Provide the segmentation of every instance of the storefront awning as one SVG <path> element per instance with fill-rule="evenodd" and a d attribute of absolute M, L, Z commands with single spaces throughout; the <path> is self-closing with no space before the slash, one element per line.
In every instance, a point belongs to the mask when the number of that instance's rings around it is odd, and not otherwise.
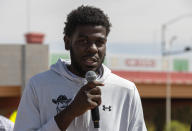
<path fill-rule="evenodd" d="M 126 71 L 112 70 L 112 72 L 124 78 L 134 82 L 137 83 L 142 83 L 161 84 L 165 84 L 167 81 L 167 74 L 168 76 L 167 72 L 154 72 L 138 71 Z M 171 83 L 174 84 L 192 84 L 192 73 L 176 72 L 172 72 L 170 73 Z"/>

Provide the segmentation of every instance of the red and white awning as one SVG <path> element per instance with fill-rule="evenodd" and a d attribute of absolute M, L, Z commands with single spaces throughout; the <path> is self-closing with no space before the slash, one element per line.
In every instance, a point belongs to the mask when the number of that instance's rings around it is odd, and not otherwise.
<path fill-rule="evenodd" d="M 126 71 L 112 70 L 112 72 L 124 78 L 134 82 L 137 83 L 142 83 L 161 84 L 165 84 L 167 81 L 167 72 L 154 72 L 138 71 Z M 174 84 L 192 84 L 192 73 L 175 72 L 171 72 L 170 74 L 171 78 L 171 83 Z"/>

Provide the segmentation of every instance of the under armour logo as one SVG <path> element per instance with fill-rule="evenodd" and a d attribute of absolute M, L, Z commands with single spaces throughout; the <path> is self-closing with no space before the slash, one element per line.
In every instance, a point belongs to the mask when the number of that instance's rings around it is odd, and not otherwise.
<path fill-rule="evenodd" d="M 104 105 L 103 104 L 103 109 L 104 111 L 108 109 L 110 112 L 112 109 L 112 107 L 111 106 L 107 107 Z"/>

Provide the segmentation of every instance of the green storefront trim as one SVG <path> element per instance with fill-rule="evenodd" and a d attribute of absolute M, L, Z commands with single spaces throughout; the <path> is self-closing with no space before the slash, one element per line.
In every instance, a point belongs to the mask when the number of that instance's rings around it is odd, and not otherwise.
<path fill-rule="evenodd" d="M 189 71 L 189 61 L 186 59 L 174 59 L 173 61 L 173 65 L 174 71 Z"/>

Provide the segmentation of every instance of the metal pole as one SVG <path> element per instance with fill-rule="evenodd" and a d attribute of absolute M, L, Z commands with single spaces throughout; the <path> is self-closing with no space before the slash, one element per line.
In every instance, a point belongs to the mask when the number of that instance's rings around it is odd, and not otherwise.
<path fill-rule="evenodd" d="M 170 59 L 171 61 L 169 54 L 167 57 L 167 73 L 166 77 L 167 75 L 166 90 L 166 122 L 167 126 L 169 126 L 171 121 L 171 70 L 170 66 L 171 68 L 170 63 L 171 65 Z"/>
<path fill-rule="evenodd" d="M 30 21 L 31 9 L 31 5 L 30 0 L 26 0 L 26 24 L 27 32 L 30 32 L 30 23 L 31 19 Z"/>
<path fill-rule="evenodd" d="M 161 42 L 162 48 L 161 46 L 162 55 L 164 56 L 165 49 L 166 45 L 166 36 L 165 38 L 166 34 L 165 35 L 166 31 L 166 25 L 165 24 L 161 26 L 163 27 L 160 29 L 162 29 L 161 33 L 162 33 L 161 35 L 162 39 L 161 37 Z"/>
<path fill-rule="evenodd" d="M 22 70 L 21 75 L 21 94 L 22 94 L 26 85 L 26 57 L 25 59 L 26 55 L 26 45 L 22 45 L 21 49 L 22 48 L 21 56 L 22 54 L 21 68 L 21 72 Z"/>
<path fill-rule="evenodd" d="M 171 121 L 171 76 L 170 72 L 171 74 L 170 69 L 170 58 L 168 55 L 167 60 L 167 68 L 166 73 L 167 71 L 166 76 L 166 125 L 169 125 Z M 162 45 L 161 49 L 162 47 L 161 51 L 162 49 L 162 61 L 163 63 L 165 59 L 166 45 L 166 24 L 163 24 L 161 30 L 162 28 L 161 34 L 162 32 L 161 37 L 162 35 L 161 41 L 162 39 L 161 43 Z M 170 43 L 169 43 L 170 45 L 172 44 Z M 171 40 L 170 42 L 172 42 Z"/>
<path fill-rule="evenodd" d="M 172 72 L 171 66 L 171 62 L 170 55 L 167 55 L 167 72 L 166 77 L 167 77 L 166 81 L 167 79 L 166 84 L 166 122 L 167 126 L 170 126 L 171 118 L 171 70 Z M 169 42 L 166 51 L 166 52 L 165 52 L 164 51 L 164 55 L 165 57 L 165 53 L 167 52 L 170 52 L 171 47 L 173 43 L 177 38 L 177 36 L 173 36 Z"/>
<path fill-rule="evenodd" d="M 162 61 L 164 61 L 166 55 L 167 57 L 167 73 L 166 78 L 167 76 L 166 87 L 166 124 L 169 125 L 171 121 L 171 70 L 170 63 L 171 65 L 170 60 L 170 55 L 172 55 L 171 51 L 170 53 L 170 48 L 172 44 L 175 39 L 173 36 L 172 38 L 168 44 L 171 44 L 168 46 L 168 50 L 166 52 L 166 44 L 167 46 L 166 39 L 166 30 L 167 26 L 171 25 L 183 19 L 188 17 L 192 17 L 192 14 L 186 14 L 175 18 L 176 19 L 173 19 L 162 25 L 161 32 L 162 30 L 161 34 L 162 32 L 161 36 L 162 35 L 161 41 L 162 49 Z M 190 48 L 188 49 L 184 49 L 187 51 L 191 50 L 190 49 Z M 177 53 L 178 52 L 174 53 L 177 54 Z"/>

